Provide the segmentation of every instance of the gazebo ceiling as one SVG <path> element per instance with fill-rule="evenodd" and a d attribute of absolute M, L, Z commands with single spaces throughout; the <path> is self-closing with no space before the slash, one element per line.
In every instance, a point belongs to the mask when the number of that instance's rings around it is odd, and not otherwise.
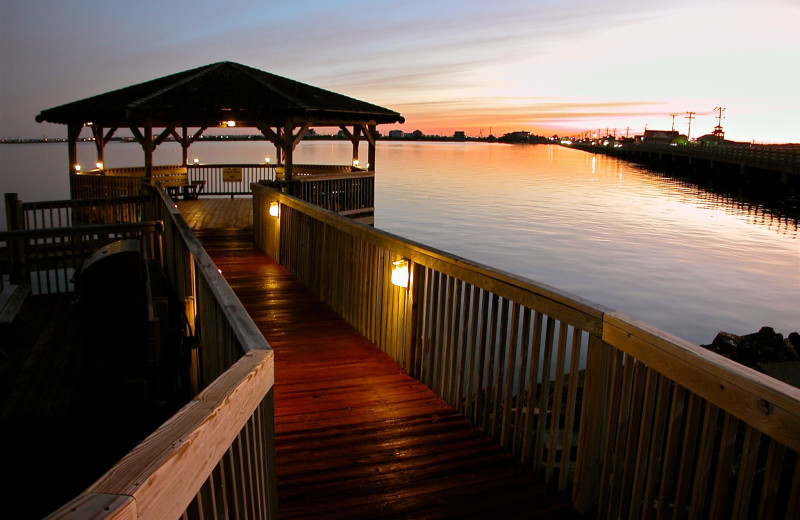
<path fill-rule="evenodd" d="M 391 110 L 233 62 L 219 62 L 156 79 L 45 110 L 35 117 L 37 121 L 73 125 L 93 124 L 105 127 L 119 127 L 142 126 L 148 123 L 156 127 L 179 126 L 217 126 L 220 122 L 232 120 L 239 126 L 283 126 L 289 121 L 320 126 L 331 125 L 403 123 L 404 119 L 400 114 Z"/>

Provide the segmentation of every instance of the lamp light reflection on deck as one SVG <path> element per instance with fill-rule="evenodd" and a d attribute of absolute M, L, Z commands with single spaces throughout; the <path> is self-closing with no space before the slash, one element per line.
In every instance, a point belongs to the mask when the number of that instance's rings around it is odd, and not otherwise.
<path fill-rule="evenodd" d="M 279 203 L 276 201 L 270 203 L 269 211 L 269 215 L 273 217 L 278 217 L 279 215 Z"/>
<path fill-rule="evenodd" d="M 408 288 L 409 282 L 409 277 L 408 260 L 404 259 L 393 262 L 391 281 L 393 285 L 401 287 Z"/>

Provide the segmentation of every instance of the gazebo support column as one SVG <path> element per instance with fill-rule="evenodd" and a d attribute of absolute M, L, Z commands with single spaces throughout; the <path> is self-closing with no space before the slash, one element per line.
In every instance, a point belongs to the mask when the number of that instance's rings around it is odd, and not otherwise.
<path fill-rule="evenodd" d="M 352 160 L 351 164 L 355 165 L 359 159 L 359 149 L 361 128 L 354 125 L 353 129 L 353 133 L 351 138 L 352 144 Z"/>
<path fill-rule="evenodd" d="M 75 168 L 78 163 L 77 158 L 77 141 L 82 129 L 82 124 L 68 124 L 68 150 L 69 172 L 70 174 L 76 172 Z"/>
<path fill-rule="evenodd" d="M 377 131 L 376 128 L 376 124 L 372 123 L 374 124 L 369 124 L 365 132 L 369 145 L 368 146 L 368 170 L 376 171 L 375 165 L 376 159 L 376 144 L 375 140 Z"/>
<path fill-rule="evenodd" d="M 148 181 L 152 178 L 153 156 L 154 147 L 152 125 L 149 121 L 144 128 L 144 135 L 141 143 L 144 153 L 144 163 L 145 171 L 144 176 Z"/>
<path fill-rule="evenodd" d="M 291 121 L 287 121 L 284 126 L 283 133 L 283 140 L 284 170 L 285 180 L 288 181 L 292 180 L 293 160 L 293 141 L 292 137 L 293 133 L 293 124 Z"/>

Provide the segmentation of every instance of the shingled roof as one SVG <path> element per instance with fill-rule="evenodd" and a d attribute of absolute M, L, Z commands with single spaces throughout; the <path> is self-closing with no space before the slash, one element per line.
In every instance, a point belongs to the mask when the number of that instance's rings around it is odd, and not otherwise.
<path fill-rule="evenodd" d="M 148 121 L 154 126 L 184 125 L 189 126 L 213 126 L 222 121 L 235 120 L 238 126 L 255 126 L 262 123 L 271 126 L 285 125 L 286 121 L 309 122 L 317 126 L 376 123 L 403 123 L 404 119 L 398 112 L 233 62 L 219 62 L 156 79 L 45 110 L 35 117 L 37 121 L 64 124 L 85 124 L 90 122 L 105 127 L 124 127 L 144 125 Z"/>

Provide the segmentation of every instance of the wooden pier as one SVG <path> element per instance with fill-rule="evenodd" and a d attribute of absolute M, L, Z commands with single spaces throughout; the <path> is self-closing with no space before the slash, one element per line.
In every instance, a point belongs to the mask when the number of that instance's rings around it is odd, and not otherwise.
<path fill-rule="evenodd" d="M 555 493 L 419 381 L 407 375 L 400 366 L 327 307 L 283 268 L 255 247 L 251 230 L 195 230 L 201 241 L 275 352 L 275 420 L 280 518 L 522 518 L 577 518 L 568 498 Z M 239 211 L 234 203 L 228 213 L 235 227 Z"/>
<path fill-rule="evenodd" d="M 254 185 L 252 200 L 172 201 L 163 189 L 144 186 L 145 199 L 133 212 L 142 222 L 15 230 L 0 234 L 7 247 L 24 253 L 29 244 L 65 234 L 97 241 L 102 233 L 137 233 L 152 265 L 158 264 L 185 326 L 180 380 L 191 381 L 193 398 L 106 472 L 52 515 L 51 519 L 172 518 L 570 518 L 580 514 L 600 518 L 798 518 L 800 476 L 800 391 L 621 314 L 547 287 L 360 224 L 268 186 Z M 15 497 L 33 486 L 38 472 L 74 475 L 47 455 L 49 429 L 33 429 L 33 441 L 4 440 L 4 448 L 16 451 L 15 464 L 30 469 L 26 485 L 3 489 Z M 34 281 L 50 275 L 30 262 L 18 266 L 10 254 L 10 272 Z M 20 222 L 42 221 L 41 206 L 19 203 Z M 55 481 L 35 487 L 51 501 L 61 489 Z M 89 210 L 63 201 L 55 204 L 73 218 Z M 106 415 L 128 409 L 113 396 Z M 392 270 L 407 266 L 407 286 Z M 55 209 L 46 209 L 44 222 L 54 221 Z"/>

